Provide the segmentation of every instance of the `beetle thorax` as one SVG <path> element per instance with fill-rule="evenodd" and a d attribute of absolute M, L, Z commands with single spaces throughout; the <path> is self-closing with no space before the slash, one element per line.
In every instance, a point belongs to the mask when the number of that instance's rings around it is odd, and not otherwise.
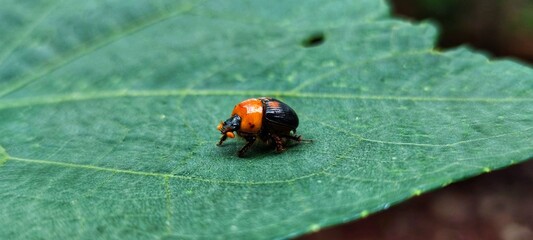
<path fill-rule="evenodd" d="M 260 132 L 262 126 L 263 112 L 263 104 L 261 100 L 257 99 L 248 99 L 236 105 L 233 110 L 232 115 L 236 114 L 241 117 L 241 122 L 240 126 L 239 133 L 250 133 L 254 134 Z"/>

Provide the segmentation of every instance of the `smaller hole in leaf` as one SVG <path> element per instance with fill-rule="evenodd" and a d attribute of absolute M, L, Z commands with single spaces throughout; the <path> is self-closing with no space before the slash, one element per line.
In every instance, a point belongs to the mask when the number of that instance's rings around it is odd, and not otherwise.
<path fill-rule="evenodd" d="M 315 47 L 320 45 L 325 41 L 325 37 L 324 33 L 316 33 L 311 35 L 302 41 L 301 45 L 304 47 Z"/>

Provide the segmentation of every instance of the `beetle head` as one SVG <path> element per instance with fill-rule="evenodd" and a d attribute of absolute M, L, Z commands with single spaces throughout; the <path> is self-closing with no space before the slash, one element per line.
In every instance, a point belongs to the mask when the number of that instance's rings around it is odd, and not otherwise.
<path fill-rule="evenodd" d="M 222 134 L 227 136 L 231 138 L 235 138 L 234 137 L 233 131 L 236 131 L 240 129 L 241 119 L 241 117 L 236 114 L 233 115 L 233 116 L 229 118 L 225 121 L 220 123 L 217 127 L 217 128 L 221 133 Z"/>

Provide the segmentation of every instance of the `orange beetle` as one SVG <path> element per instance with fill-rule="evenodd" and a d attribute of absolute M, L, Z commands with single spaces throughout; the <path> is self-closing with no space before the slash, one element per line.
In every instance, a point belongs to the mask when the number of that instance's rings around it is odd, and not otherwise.
<path fill-rule="evenodd" d="M 243 157 L 246 151 L 250 148 L 257 138 L 268 143 L 273 142 L 276 147 L 276 152 L 284 151 L 283 144 L 288 139 L 300 142 L 302 137 L 295 135 L 299 122 L 298 116 L 294 110 L 286 104 L 274 98 L 261 97 L 244 100 L 235 106 L 230 117 L 225 121 L 220 123 L 217 128 L 222 135 L 217 145 L 220 146 L 228 138 L 235 138 L 234 131 L 237 131 L 238 135 L 242 137 L 247 141 L 246 145 L 242 147 L 238 153 L 238 157 Z"/>

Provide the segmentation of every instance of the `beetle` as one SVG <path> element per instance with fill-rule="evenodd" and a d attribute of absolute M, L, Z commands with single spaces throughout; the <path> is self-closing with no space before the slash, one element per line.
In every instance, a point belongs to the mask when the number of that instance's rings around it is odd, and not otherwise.
<path fill-rule="evenodd" d="M 299 120 L 297 114 L 291 107 L 277 99 L 268 97 L 262 97 L 258 98 L 251 98 L 243 101 L 235 105 L 230 117 L 225 121 L 221 122 L 217 127 L 222 136 L 216 146 L 221 146 L 224 141 L 228 138 L 235 138 L 234 131 L 236 131 L 239 136 L 244 138 L 247 142 L 238 152 L 238 157 L 244 157 L 244 155 L 258 138 L 267 143 L 274 143 L 277 153 L 284 151 L 283 144 L 288 140 L 302 142 L 301 136 L 296 135 L 296 129 L 299 124 Z"/>

